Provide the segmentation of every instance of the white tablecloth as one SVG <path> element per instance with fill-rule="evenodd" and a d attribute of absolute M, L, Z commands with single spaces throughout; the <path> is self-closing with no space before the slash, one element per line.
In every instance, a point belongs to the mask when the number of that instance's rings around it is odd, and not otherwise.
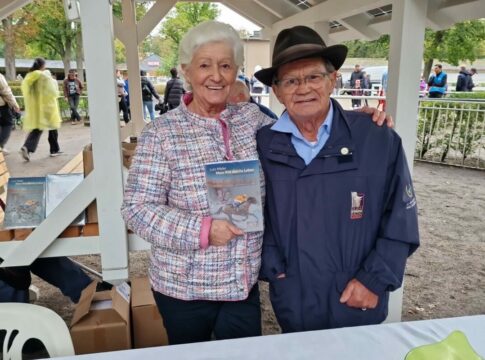
<path fill-rule="evenodd" d="M 442 340 L 454 330 L 460 330 L 464 332 L 475 351 L 485 358 L 485 315 L 464 317 L 408 322 L 317 331 L 220 341 L 215 341 L 183 345 L 150 348 L 77 356 L 75 360 L 88 359 L 135 359 L 139 360 L 160 359 L 168 359 L 172 360 L 183 359 L 200 360 L 204 359 L 277 360 L 294 359 L 371 360 L 402 360 L 411 348 Z"/>

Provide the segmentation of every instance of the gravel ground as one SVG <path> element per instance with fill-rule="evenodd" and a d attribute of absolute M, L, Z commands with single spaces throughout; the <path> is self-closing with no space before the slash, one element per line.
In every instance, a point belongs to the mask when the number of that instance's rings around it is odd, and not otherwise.
<path fill-rule="evenodd" d="M 422 245 L 408 262 L 406 273 L 402 316 L 404 321 L 480 314 L 485 314 L 485 263 L 483 259 L 485 252 L 485 223 L 482 218 L 485 213 L 485 177 L 483 172 L 415 162 L 414 173 L 415 189 L 418 201 L 421 241 Z M 72 314 L 73 306 L 59 291 L 38 279 L 34 279 L 34 284 L 42 290 L 38 304 L 54 309 L 69 323 Z M 261 284 L 261 295 L 263 314 L 263 330 L 265 334 L 274 334 L 280 331 L 271 308 L 266 284 Z M 130 253 L 130 271 L 133 276 L 142 276 L 146 273 L 148 257 L 146 252 Z M 75 258 L 93 268 L 100 270 L 98 256 L 85 256 Z"/>

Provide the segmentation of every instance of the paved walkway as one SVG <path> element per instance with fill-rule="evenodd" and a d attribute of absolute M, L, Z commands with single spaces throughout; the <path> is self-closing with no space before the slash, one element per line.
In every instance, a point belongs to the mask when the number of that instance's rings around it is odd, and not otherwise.
<path fill-rule="evenodd" d="M 34 176 L 42 176 L 49 174 L 56 173 L 82 150 L 84 146 L 91 142 L 91 137 L 90 128 L 82 125 L 72 125 L 67 121 L 59 130 L 59 141 L 60 147 L 63 152 L 59 157 L 49 157 L 49 145 L 47 140 L 48 132 L 46 131 L 42 134 L 37 151 L 31 157 L 31 161 L 27 162 L 21 157 L 18 151 L 21 148 L 26 137 L 26 133 L 21 130 L 14 130 L 6 146 L 10 153 L 6 158 L 7 165 L 11 176 L 15 177 Z"/>

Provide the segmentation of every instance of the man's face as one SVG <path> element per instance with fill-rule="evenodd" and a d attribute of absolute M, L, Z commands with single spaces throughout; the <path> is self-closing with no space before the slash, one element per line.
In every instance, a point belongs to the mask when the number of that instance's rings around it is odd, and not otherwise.
<path fill-rule="evenodd" d="M 436 66 L 435 65 L 434 70 L 435 74 L 439 74 L 441 71 L 440 67 Z"/>
<path fill-rule="evenodd" d="M 317 119 L 321 119 L 328 112 L 330 95 L 334 87 L 336 80 L 336 72 L 327 73 L 322 58 L 306 58 L 285 64 L 280 67 L 277 74 L 278 84 L 272 86 L 274 92 L 279 101 L 285 106 L 291 118 L 298 121 L 303 121 Z M 290 80 L 293 79 L 300 84 L 292 87 L 284 86 L 285 80 Z M 309 80 L 312 76 L 319 76 L 324 73 L 323 79 L 316 83 Z"/>
<path fill-rule="evenodd" d="M 360 70 L 360 66 L 358 65 L 356 65 L 354 69 L 355 72 L 359 72 Z"/>

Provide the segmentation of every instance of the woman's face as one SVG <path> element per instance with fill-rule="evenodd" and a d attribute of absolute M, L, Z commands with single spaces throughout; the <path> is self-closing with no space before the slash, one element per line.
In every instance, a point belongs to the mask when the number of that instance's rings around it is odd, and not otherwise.
<path fill-rule="evenodd" d="M 232 84 L 235 82 L 237 71 L 232 48 L 224 42 L 215 42 L 202 45 L 194 54 L 190 64 L 182 67 L 185 73 L 185 78 L 192 88 L 194 99 L 196 101 L 206 108 L 225 108 Z"/>

